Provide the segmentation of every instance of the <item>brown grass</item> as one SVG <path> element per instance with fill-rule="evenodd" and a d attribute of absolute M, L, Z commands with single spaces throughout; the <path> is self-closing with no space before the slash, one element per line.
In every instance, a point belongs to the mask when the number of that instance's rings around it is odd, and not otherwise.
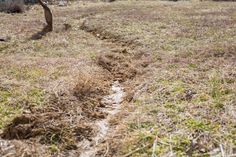
<path fill-rule="evenodd" d="M 2 137 L 15 140 L 9 142 L 18 147 L 20 142 L 22 149 L 28 150 L 35 146 L 45 149 L 45 154 L 61 156 L 69 152 L 81 153 L 80 142 L 84 139 L 90 140 L 95 136 L 97 131 L 94 125 L 96 119 L 106 118 L 106 114 L 102 112 L 104 106 L 101 102 L 102 97 L 108 93 L 111 83 L 115 80 L 120 80 L 128 93 L 127 101 L 123 103 L 121 113 L 114 118 L 109 135 L 99 147 L 99 155 L 118 156 L 128 155 L 133 156 L 149 156 L 153 155 L 164 156 L 204 156 L 225 154 L 226 156 L 234 153 L 235 145 L 235 85 L 236 81 L 235 48 L 235 4 L 231 2 L 226 3 L 181 1 L 176 3 L 164 1 L 120 1 L 112 3 L 101 3 L 81 2 L 78 10 L 78 4 L 62 7 L 52 6 L 55 19 L 55 30 L 38 40 L 33 41 L 29 38 L 44 27 L 43 11 L 36 5 L 26 14 L 11 15 L 0 13 L 0 19 L 5 22 L 0 24 L 0 34 L 5 37 L 9 36 L 10 40 L 0 44 L 1 61 L 0 68 L 0 98 L 0 116 L 4 117 L 0 124 L 3 131 Z M 70 25 L 70 29 L 65 29 L 65 24 Z M 39 150 L 35 148 L 35 154 L 39 154 Z"/>

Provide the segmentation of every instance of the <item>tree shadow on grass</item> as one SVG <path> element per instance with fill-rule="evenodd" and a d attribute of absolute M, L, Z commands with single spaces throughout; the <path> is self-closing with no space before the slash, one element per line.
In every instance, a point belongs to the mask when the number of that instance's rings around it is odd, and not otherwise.
<path fill-rule="evenodd" d="M 52 31 L 51 27 L 47 25 L 42 29 L 42 30 L 34 34 L 30 37 L 30 40 L 37 40 L 42 39 L 42 37 L 46 35 L 48 33 Z"/>

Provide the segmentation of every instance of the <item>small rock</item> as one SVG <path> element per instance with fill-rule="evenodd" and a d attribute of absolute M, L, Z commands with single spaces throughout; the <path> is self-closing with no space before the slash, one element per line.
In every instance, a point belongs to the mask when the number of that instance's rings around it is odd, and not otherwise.
<path fill-rule="evenodd" d="M 58 6 L 63 7 L 63 6 L 67 6 L 67 2 L 63 1 L 59 1 L 59 2 Z"/>

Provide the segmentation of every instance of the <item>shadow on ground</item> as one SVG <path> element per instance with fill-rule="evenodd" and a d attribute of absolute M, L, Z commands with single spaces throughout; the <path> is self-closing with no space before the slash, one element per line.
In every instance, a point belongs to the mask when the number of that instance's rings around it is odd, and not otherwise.
<path fill-rule="evenodd" d="M 30 37 L 30 40 L 37 40 L 42 39 L 42 37 L 46 35 L 48 33 L 52 31 L 50 26 L 46 25 L 42 30 L 34 34 Z"/>

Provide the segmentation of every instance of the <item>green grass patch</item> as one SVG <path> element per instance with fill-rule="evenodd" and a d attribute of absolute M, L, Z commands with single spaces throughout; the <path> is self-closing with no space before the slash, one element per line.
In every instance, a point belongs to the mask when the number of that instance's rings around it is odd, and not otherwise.
<path fill-rule="evenodd" d="M 18 115 L 21 114 L 22 110 L 20 107 L 14 106 L 9 106 L 6 104 L 2 104 L 1 102 L 0 107 L 0 118 L 1 116 L 0 125 L 0 129 L 2 129 L 12 120 Z"/>
<path fill-rule="evenodd" d="M 40 88 L 36 88 L 28 89 L 28 91 L 23 91 L 18 87 L 19 88 L 5 89 L 1 89 L 0 92 L 0 118 L 1 116 L 0 125 L 0 129 L 1 129 L 15 117 L 20 114 L 21 114 L 25 107 L 33 106 L 36 107 L 41 107 L 47 103 L 46 92 Z"/>
<path fill-rule="evenodd" d="M 191 130 L 195 130 L 204 132 L 205 131 L 216 131 L 220 128 L 219 127 L 218 125 L 214 125 L 209 121 L 200 120 L 194 119 L 188 119 L 185 121 L 185 125 Z"/>
<path fill-rule="evenodd" d="M 9 48 L 9 45 L 7 44 L 0 44 L 0 52 L 1 52 Z"/>

